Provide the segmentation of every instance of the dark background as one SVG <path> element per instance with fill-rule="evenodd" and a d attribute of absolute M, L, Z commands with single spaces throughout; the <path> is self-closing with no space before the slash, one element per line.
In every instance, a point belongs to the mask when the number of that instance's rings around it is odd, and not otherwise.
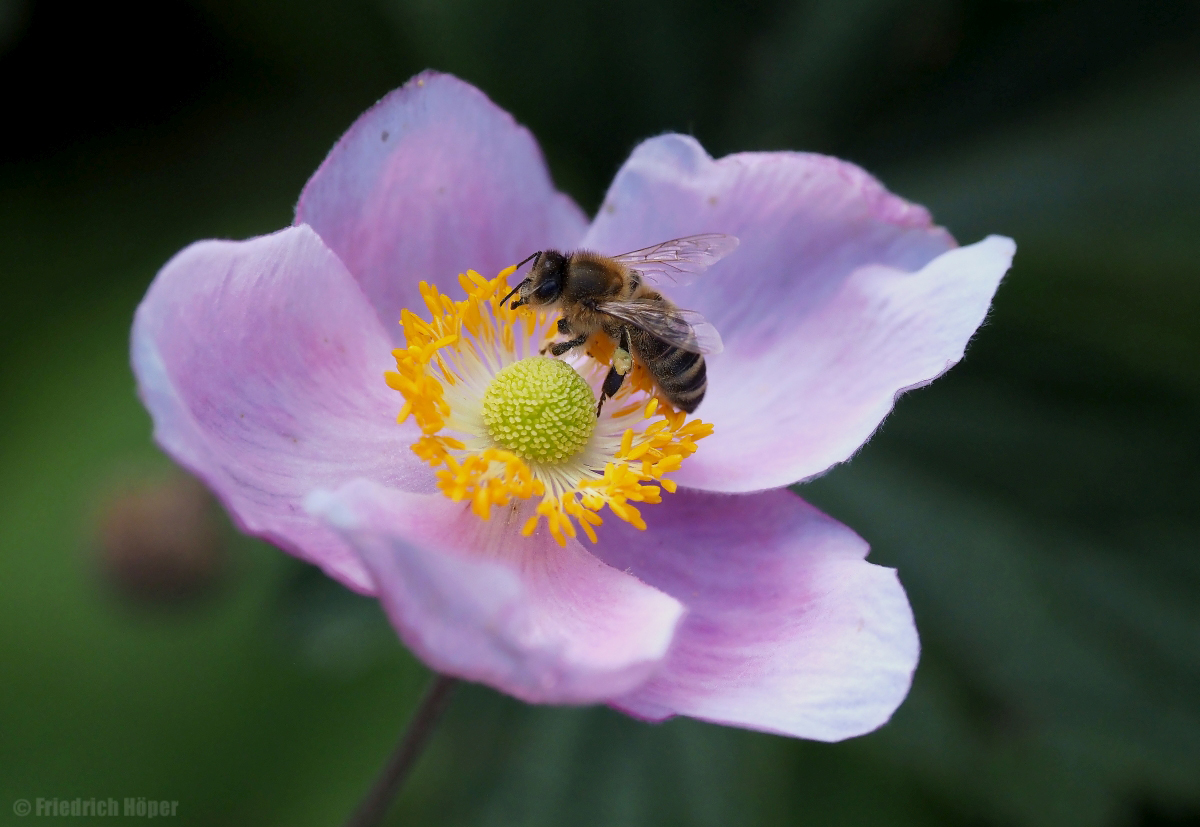
<path fill-rule="evenodd" d="M 464 688 L 393 815 L 396 825 L 1200 825 L 1200 6 L 1195 2 L 967 2 L 963 0 L 816 0 L 739 5 L 708 0 L 399 0 L 110 3 L 0 0 L 0 824 L 17 823 L 14 799 L 142 796 L 180 801 L 177 824 L 336 825 L 352 809 L 413 707 L 427 673 L 397 642 L 376 608 L 266 545 L 235 536 L 227 524 L 147 545 L 144 525 L 193 526 L 195 498 L 152 445 L 127 362 L 131 313 L 159 265 L 192 239 L 257 235 L 287 224 L 302 184 L 357 113 L 425 66 L 451 71 L 478 85 L 537 134 L 559 185 L 592 211 L 620 162 L 639 139 L 668 129 L 694 133 L 711 152 L 792 148 L 834 153 L 864 165 L 896 192 L 924 204 L 965 243 L 997 231 L 1018 239 L 1018 257 L 964 363 L 932 387 L 909 395 L 860 455 L 800 492 L 866 536 L 876 561 L 898 567 L 915 609 L 925 650 L 910 697 L 881 732 L 838 745 L 801 742 L 680 720 L 649 727 L 605 709 L 530 708 L 476 686 Z"/>

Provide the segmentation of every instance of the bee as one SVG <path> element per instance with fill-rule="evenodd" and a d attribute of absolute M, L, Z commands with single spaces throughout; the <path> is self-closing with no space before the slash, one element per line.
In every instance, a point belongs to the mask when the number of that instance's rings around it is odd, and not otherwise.
<path fill-rule="evenodd" d="M 615 396 L 636 359 L 649 373 L 660 391 L 673 406 L 691 414 L 701 402 L 707 389 L 706 367 L 703 355 L 717 353 L 723 348 L 719 334 L 699 313 L 677 307 L 651 286 L 664 278 L 683 285 L 736 248 L 739 240 L 729 235 L 711 233 L 679 238 L 613 257 L 583 250 L 565 253 L 554 250 L 537 251 L 518 265 L 533 261 L 529 275 L 502 300 L 502 305 L 517 293 L 511 307 L 560 308 L 558 332 L 570 339 L 552 344 L 547 349 L 556 357 L 584 344 L 596 332 L 610 337 L 616 348 L 601 390 L 597 411 L 598 417 L 606 399 Z"/>

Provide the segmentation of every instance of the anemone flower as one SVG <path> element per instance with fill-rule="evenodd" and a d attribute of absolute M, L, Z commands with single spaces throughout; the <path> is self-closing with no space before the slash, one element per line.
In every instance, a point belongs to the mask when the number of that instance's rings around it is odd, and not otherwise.
<path fill-rule="evenodd" d="M 668 134 L 642 142 L 619 171 L 593 221 L 554 187 L 534 138 L 476 89 L 450 76 L 425 72 L 357 119 L 302 190 L 293 227 L 246 241 L 201 241 L 178 253 L 158 274 L 137 312 L 131 340 L 134 370 L 160 446 L 209 485 L 242 529 L 316 565 L 351 589 L 379 597 L 402 641 L 436 672 L 484 683 L 531 703 L 604 703 L 649 721 L 677 715 L 828 742 L 871 731 L 886 721 L 907 693 L 920 649 L 911 611 L 895 572 L 866 562 L 866 542 L 785 488 L 849 458 L 879 426 L 901 392 L 930 382 L 961 358 L 1014 254 L 1012 241 L 995 236 L 963 248 L 922 209 L 891 194 L 861 169 L 833 158 L 791 152 L 741 153 L 714 161 L 692 137 Z M 737 236 L 741 246 L 691 285 L 664 290 L 676 305 L 701 313 L 723 337 L 724 350 L 707 358 L 708 392 L 695 417 L 671 408 L 639 369 L 597 417 L 594 397 L 613 348 L 600 339 L 558 361 L 539 354 L 555 330 L 552 316 L 500 303 L 517 281 L 512 267 L 535 251 L 588 249 L 611 256 L 673 238 L 711 232 Z"/>

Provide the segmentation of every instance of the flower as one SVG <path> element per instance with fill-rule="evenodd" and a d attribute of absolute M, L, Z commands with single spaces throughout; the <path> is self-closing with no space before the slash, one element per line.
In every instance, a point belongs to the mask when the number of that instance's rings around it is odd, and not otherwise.
<path fill-rule="evenodd" d="M 358 591 L 378 595 L 402 640 L 435 670 L 492 685 L 529 702 L 605 703 L 647 720 L 682 715 L 794 736 L 832 741 L 870 731 L 885 722 L 907 693 L 919 651 L 911 610 L 895 572 L 866 562 L 867 544 L 784 488 L 849 458 L 880 424 L 900 392 L 929 382 L 961 358 L 1015 252 L 1012 241 L 995 236 L 962 248 L 920 208 L 892 195 L 858 167 L 827 157 L 786 152 L 739 154 L 713 161 L 691 137 L 665 134 L 642 143 L 621 168 L 593 222 L 553 187 L 533 137 L 476 89 L 450 76 L 426 72 L 380 101 L 350 128 L 304 188 L 292 227 L 244 242 L 203 241 L 184 249 L 160 271 L 136 314 L 132 337 L 133 366 L 160 445 L 213 489 L 243 530 L 264 537 Z M 497 378 L 535 353 L 551 321 L 501 308 L 496 296 L 515 264 L 536 250 L 586 248 L 613 254 L 708 230 L 739 236 L 741 247 L 694 285 L 668 291 L 676 304 L 701 312 L 721 332 L 726 349 L 708 359 L 708 394 L 698 411 L 703 425 L 651 404 L 632 381 L 589 432 L 570 407 L 582 399 L 573 373 L 595 382 L 586 355 Z M 630 453 L 657 435 L 653 457 L 677 456 L 656 472 Z M 565 401 L 545 419 L 538 406 L 548 395 Z M 568 471 L 558 483 L 539 463 Z"/>

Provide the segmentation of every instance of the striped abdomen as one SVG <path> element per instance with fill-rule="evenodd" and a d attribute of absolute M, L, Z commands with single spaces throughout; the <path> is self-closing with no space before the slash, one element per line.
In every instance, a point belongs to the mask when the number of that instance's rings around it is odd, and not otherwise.
<path fill-rule="evenodd" d="M 639 329 L 630 328 L 630 341 L 633 348 L 633 354 L 648 370 L 665 397 L 676 407 L 688 413 L 693 413 L 704 397 L 707 385 L 705 360 L 700 354 L 685 350 L 665 342 Z"/>

